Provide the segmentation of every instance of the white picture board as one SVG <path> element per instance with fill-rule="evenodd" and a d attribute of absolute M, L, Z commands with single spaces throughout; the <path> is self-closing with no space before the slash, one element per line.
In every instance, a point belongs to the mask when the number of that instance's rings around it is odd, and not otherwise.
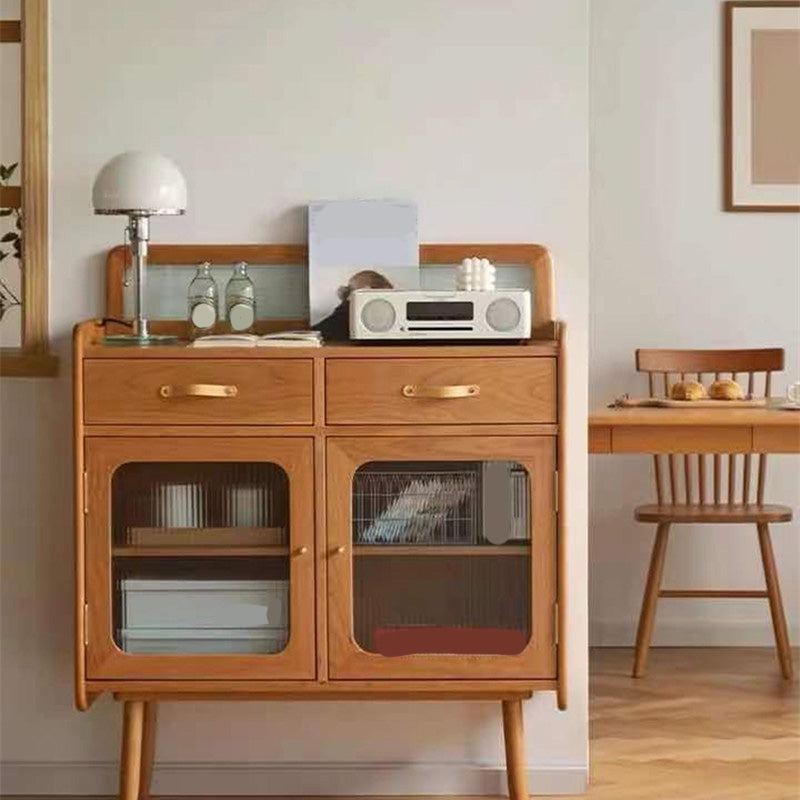
<path fill-rule="evenodd" d="M 328 316 L 345 301 L 353 288 L 383 288 L 414 289 L 419 287 L 419 247 L 416 205 L 412 202 L 392 200 L 346 200 L 317 202 L 309 204 L 309 293 L 310 321 L 313 326 Z"/>

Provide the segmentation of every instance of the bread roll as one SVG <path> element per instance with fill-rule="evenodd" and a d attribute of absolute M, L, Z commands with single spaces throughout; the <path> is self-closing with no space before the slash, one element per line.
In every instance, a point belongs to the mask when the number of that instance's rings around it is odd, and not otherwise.
<path fill-rule="evenodd" d="M 671 400 L 683 400 L 690 401 L 703 399 L 707 397 L 706 391 L 703 385 L 696 381 L 683 381 L 675 383 L 671 388 L 670 393 Z"/>
<path fill-rule="evenodd" d="M 744 394 L 742 388 L 736 381 L 727 379 L 714 381 L 709 388 L 708 393 L 710 398 L 716 400 L 739 400 L 744 399 Z"/>

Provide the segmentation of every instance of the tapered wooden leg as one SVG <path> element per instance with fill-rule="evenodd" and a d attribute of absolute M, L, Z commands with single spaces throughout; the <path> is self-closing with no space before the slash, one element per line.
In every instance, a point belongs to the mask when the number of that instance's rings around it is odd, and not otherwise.
<path fill-rule="evenodd" d="M 644 675 L 646 668 L 654 624 L 659 592 L 661 587 L 670 523 L 660 523 L 657 528 L 640 615 L 636 641 L 633 677 L 638 678 Z"/>
<path fill-rule="evenodd" d="M 157 706 L 156 702 L 151 701 L 144 704 L 143 730 L 141 754 L 141 770 L 138 800 L 149 800 L 154 762 L 157 726 Z"/>
<path fill-rule="evenodd" d="M 783 677 L 787 680 L 791 680 L 793 675 L 792 659 L 786 620 L 784 612 L 778 577 L 768 524 L 764 523 L 758 523 L 758 533 L 767 591 L 778 656 Z"/>
<path fill-rule="evenodd" d="M 142 741 L 144 721 L 144 701 L 126 701 L 124 705 L 122 741 L 120 772 L 120 789 L 119 796 L 120 800 L 138 800 L 141 774 Z"/>
<path fill-rule="evenodd" d="M 525 757 L 523 719 L 522 712 L 522 700 L 510 700 L 502 702 L 503 723 L 506 759 L 506 766 L 510 800 L 528 800 L 527 781 Z"/>

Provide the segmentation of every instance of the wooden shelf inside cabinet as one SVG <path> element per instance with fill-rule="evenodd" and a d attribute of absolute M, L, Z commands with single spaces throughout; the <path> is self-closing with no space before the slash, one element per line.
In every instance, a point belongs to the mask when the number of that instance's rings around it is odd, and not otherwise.
<path fill-rule="evenodd" d="M 128 546 L 113 547 L 112 553 L 114 557 L 130 558 L 149 557 L 167 558 L 210 557 L 283 557 L 288 556 L 290 552 L 289 546 L 273 545 L 271 546 Z"/>
<path fill-rule="evenodd" d="M 282 527 L 251 527 L 238 526 L 234 527 L 132 527 L 127 531 L 126 538 L 128 543 L 126 547 L 176 548 L 181 547 L 251 547 L 284 546 L 287 539 L 287 532 Z"/>
<path fill-rule="evenodd" d="M 355 556 L 386 557 L 408 556 L 459 557 L 529 556 L 531 552 L 530 544 L 515 544 L 511 545 L 355 545 L 353 551 Z"/>

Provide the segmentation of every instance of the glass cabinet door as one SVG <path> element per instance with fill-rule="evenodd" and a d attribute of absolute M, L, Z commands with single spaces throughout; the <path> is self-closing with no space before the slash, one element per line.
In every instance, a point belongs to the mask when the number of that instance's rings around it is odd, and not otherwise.
<path fill-rule="evenodd" d="M 168 676 L 177 665 L 181 675 L 213 678 L 252 672 L 253 677 L 314 677 L 313 564 L 313 520 L 307 498 L 312 489 L 313 446 L 310 440 L 98 439 L 87 442 L 89 498 L 87 562 L 102 568 L 89 573 L 89 677 Z"/>
<path fill-rule="evenodd" d="M 329 443 L 329 496 L 328 517 L 330 542 L 331 674 L 339 678 L 402 677 L 552 677 L 555 673 L 553 630 L 554 574 L 553 440 L 549 438 L 466 437 L 459 439 L 335 439 Z"/>

